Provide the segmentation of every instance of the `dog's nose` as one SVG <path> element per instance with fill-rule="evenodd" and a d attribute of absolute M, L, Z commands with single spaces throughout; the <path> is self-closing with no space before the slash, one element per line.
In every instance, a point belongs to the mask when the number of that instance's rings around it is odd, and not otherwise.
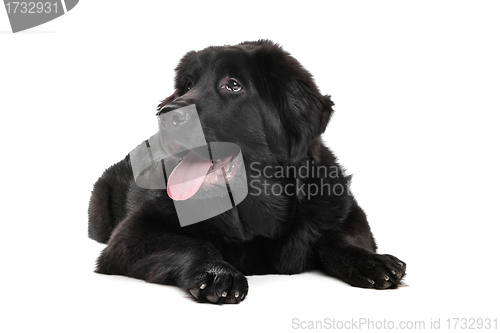
<path fill-rule="evenodd" d="M 163 126 L 164 126 L 170 129 L 175 129 L 180 127 L 187 121 L 188 117 L 186 112 L 181 105 L 173 104 L 169 104 L 161 109 L 160 114 L 162 114 L 163 122 Z"/>
<path fill-rule="evenodd" d="M 174 110 L 176 111 L 171 111 L 169 115 L 168 113 L 168 120 L 174 129 L 175 128 L 180 127 L 187 119 L 187 115 L 181 110 Z"/>

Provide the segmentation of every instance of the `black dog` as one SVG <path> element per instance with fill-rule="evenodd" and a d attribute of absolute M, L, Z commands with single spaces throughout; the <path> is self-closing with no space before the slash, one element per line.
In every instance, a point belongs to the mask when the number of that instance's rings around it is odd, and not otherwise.
<path fill-rule="evenodd" d="M 107 170 L 95 184 L 89 207 L 89 238 L 108 244 L 97 261 L 96 273 L 123 275 L 161 284 L 176 285 L 188 291 L 199 301 L 238 303 L 248 294 L 248 284 L 244 275 L 267 274 L 294 274 L 316 269 L 323 270 L 353 286 L 379 289 L 396 288 L 405 274 L 406 264 L 394 256 L 378 254 L 365 214 L 348 190 L 349 178 L 345 176 L 334 155 L 322 143 L 320 137 L 325 130 L 333 111 L 330 96 L 321 95 L 310 74 L 289 54 L 270 41 L 263 40 L 255 42 L 247 42 L 234 46 L 210 47 L 201 51 L 187 53 L 176 69 L 175 92 L 158 106 L 159 114 L 195 103 L 207 142 L 233 142 L 241 148 L 249 185 L 249 195 L 235 208 L 205 221 L 184 227 L 180 227 L 173 201 L 164 190 L 149 190 L 138 187 L 134 181 L 129 156 Z"/>

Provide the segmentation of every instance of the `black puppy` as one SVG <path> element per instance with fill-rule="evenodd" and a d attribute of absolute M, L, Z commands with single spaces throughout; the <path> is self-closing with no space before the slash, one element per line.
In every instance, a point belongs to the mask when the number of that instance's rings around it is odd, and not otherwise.
<path fill-rule="evenodd" d="M 294 274 L 316 269 L 323 270 L 353 286 L 379 289 L 396 288 L 405 274 L 406 264 L 392 255 L 376 254 L 376 246 L 365 214 L 348 190 L 349 178 L 345 176 L 331 151 L 322 144 L 320 137 L 325 130 L 333 111 L 330 96 L 321 95 L 310 74 L 289 54 L 270 41 L 262 40 L 255 42 L 247 42 L 234 46 L 210 47 L 201 51 L 187 53 L 176 68 L 175 92 L 157 107 L 160 113 L 192 104 L 196 106 L 205 137 L 211 142 L 233 142 L 241 148 L 249 185 L 249 195 L 235 208 L 205 221 L 184 227 L 180 227 L 173 201 L 164 190 L 149 190 L 138 187 L 134 181 L 129 156 L 105 171 L 94 187 L 89 208 L 89 237 L 107 245 L 98 259 L 96 272 L 129 276 L 154 283 L 176 285 L 188 291 L 199 301 L 238 303 L 249 293 L 245 275 L 264 274 Z"/>

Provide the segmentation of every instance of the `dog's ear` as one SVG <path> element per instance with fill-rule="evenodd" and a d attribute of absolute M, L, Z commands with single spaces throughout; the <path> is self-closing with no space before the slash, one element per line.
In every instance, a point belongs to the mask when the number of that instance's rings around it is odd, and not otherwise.
<path fill-rule="evenodd" d="M 285 82 L 286 92 L 282 112 L 282 119 L 290 138 L 290 158 L 293 163 L 299 161 L 308 155 L 314 159 L 318 160 L 319 149 L 321 145 L 320 137 L 325 131 L 333 112 L 333 103 L 328 95 L 325 96 L 321 95 L 310 75 L 304 81 L 304 77 L 294 78 L 290 78 L 290 81 Z"/>
<path fill-rule="evenodd" d="M 280 46 L 269 41 L 265 42 L 254 52 L 260 71 L 260 93 L 273 103 L 279 111 L 279 116 L 289 139 L 289 155 L 292 163 L 298 162 L 309 154 L 313 158 L 317 159 L 317 155 L 320 144 L 320 136 L 325 130 L 333 112 L 333 103 L 328 95 L 321 95 L 310 73 L 302 67 L 300 63 L 288 53 L 282 50 Z"/>

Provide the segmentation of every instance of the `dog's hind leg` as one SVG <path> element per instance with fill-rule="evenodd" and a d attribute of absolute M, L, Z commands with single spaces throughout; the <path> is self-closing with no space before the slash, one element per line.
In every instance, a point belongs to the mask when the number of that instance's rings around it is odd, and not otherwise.
<path fill-rule="evenodd" d="M 94 185 L 89 205 L 88 212 L 89 223 L 88 224 L 88 236 L 93 239 L 101 243 L 106 243 L 117 224 L 126 217 L 126 201 L 127 195 L 130 189 L 130 181 L 132 178 L 132 171 L 127 158 L 107 169 Z"/>

